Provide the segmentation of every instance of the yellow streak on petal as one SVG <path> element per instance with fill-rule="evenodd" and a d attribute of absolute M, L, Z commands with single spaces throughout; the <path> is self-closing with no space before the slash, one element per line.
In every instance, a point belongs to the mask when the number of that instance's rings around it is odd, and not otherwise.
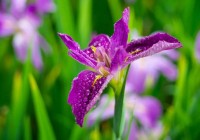
<path fill-rule="evenodd" d="M 130 54 L 132 55 L 136 53 L 141 51 L 141 49 L 137 49 L 129 53 Z"/>
<path fill-rule="evenodd" d="M 108 70 L 107 71 L 104 67 L 100 67 L 99 70 L 99 71 L 102 75 L 106 77 L 107 76 L 110 74 Z"/>
<path fill-rule="evenodd" d="M 104 76 L 101 75 L 97 75 L 95 78 L 94 82 L 92 83 L 92 87 L 94 87 L 94 86 L 97 81 L 98 80 Z"/>
<path fill-rule="evenodd" d="M 95 53 L 96 51 L 96 47 L 95 46 L 91 46 L 92 51 Z"/>
<path fill-rule="evenodd" d="M 128 54 L 132 55 L 141 51 L 141 49 L 137 49 L 133 51 Z M 127 58 L 126 56 L 125 62 L 128 60 L 129 56 Z"/>

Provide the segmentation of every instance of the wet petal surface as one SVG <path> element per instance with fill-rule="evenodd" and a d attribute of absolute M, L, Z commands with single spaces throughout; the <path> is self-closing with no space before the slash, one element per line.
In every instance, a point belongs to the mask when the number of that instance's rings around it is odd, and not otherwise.
<path fill-rule="evenodd" d="M 103 90 L 107 85 L 111 78 L 112 77 L 103 77 L 100 75 L 94 72 L 87 70 L 83 71 L 82 71 L 73 81 L 72 89 L 71 90 L 68 98 L 68 102 L 72 107 L 72 111 L 76 118 L 76 122 L 81 126 L 83 125 L 83 121 L 86 113 L 92 108 L 99 98 Z"/>
<path fill-rule="evenodd" d="M 94 55 L 94 50 L 92 50 L 92 47 L 98 48 L 96 47 L 103 47 L 108 53 L 109 51 L 110 39 L 107 35 L 101 34 L 96 36 L 91 40 L 90 44 L 89 42 L 89 47 L 83 51 L 91 57 L 91 58 L 96 59 Z"/>
<path fill-rule="evenodd" d="M 128 44 L 126 50 L 131 56 L 126 60 L 129 62 L 130 62 L 139 58 L 147 56 L 152 55 L 161 51 L 171 49 L 178 48 L 182 46 L 180 42 L 176 39 L 166 33 L 163 33 L 159 32 L 143 38 L 136 40 L 133 41 Z"/>
<path fill-rule="evenodd" d="M 128 26 L 129 18 L 129 8 L 126 8 L 123 12 L 122 18 L 118 21 L 115 23 L 114 28 L 114 33 L 111 37 L 111 48 L 114 49 L 116 47 L 122 46 L 126 47 L 128 36 L 129 30 Z"/>
<path fill-rule="evenodd" d="M 68 35 L 59 33 L 59 35 L 67 47 L 68 47 L 70 56 L 71 56 L 76 60 L 83 64 L 84 64 L 93 68 L 95 68 L 95 67 L 97 64 L 97 62 L 91 57 L 87 54 L 81 50 L 80 49 L 79 44 L 76 42 L 69 36 Z"/>

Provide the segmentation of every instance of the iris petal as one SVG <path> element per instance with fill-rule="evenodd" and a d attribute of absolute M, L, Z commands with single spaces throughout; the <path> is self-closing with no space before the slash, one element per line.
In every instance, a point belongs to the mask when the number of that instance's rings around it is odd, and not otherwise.
<path fill-rule="evenodd" d="M 104 34 L 102 34 L 95 36 L 91 41 L 89 44 L 89 47 L 84 50 L 83 51 L 88 54 L 88 55 L 94 59 L 95 59 L 94 54 L 94 50 L 93 52 L 92 47 L 103 47 L 108 53 L 109 51 L 110 40 L 109 36 L 108 36 Z"/>
<path fill-rule="evenodd" d="M 153 34 L 149 36 L 136 40 L 133 41 L 128 44 L 126 50 L 131 56 L 127 59 L 128 64 L 129 63 L 134 60 L 147 56 L 152 55 L 156 53 L 160 52 L 164 50 L 172 49 L 181 47 L 182 46 L 180 42 L 176 39 L 166 33 L 159 32 L 154 34 Z"/>
<path fill-rule="evenodd" d="M 127 8 L 123 11 L 123 15 L 121 19 L 115 23 L 114 28 L 114 33 L 111 37 L 111 46 L 114 51 L 115 46 L 116 47 L 122 46 L 126 47 L 128 36 L 129 30 L 128 26 L 129 18 L 129 8 Z"/>
<path fill-rule="evenodd" d="M 96 60 L 95 60 L 87 54 L 81 50 L 80 49 L 79 44 L 76 42 L 69 36 L 68 35 L 59 33 L 59 35 L 63 41 L 70 51 L 69 54 L 75 59 L 81 63 L 91 67 L 94 68 L 95 68 L 95 67 L 97 64 Z"/>
<path fill-rule="evenodd" d="M 68 98 L 68 102 L 72 107 L 72 111 L 76 118 L 76 122 L 81 126 L 83 125 L 83 121 L 86 113 L 92 108 L 99 98 L 104 89 L 105 88 L 112 77 L 108 76 L 109 77 L 103 77 L 96 73 L 88 70 L 84 70 L 86 71 L 82 71 L 73 81 L 73 84 Z"/>

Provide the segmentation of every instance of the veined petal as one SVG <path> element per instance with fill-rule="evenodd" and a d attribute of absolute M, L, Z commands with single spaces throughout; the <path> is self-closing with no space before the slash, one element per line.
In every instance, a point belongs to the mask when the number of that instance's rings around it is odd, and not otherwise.
<path fill-rule="evenodd" d="M 130 62 L 139 58 L 147 56 L 152 55 L 161 51 L 171 49 L 178 48 L 182 46 L 180 42 L 176 39 L 166 33 L 159 32 L 154 34 L 153 34 L 149 36 L 136 40 L 133 41 L 128 44 L 126 50 L 130 55 L 129 59 L 128 57 L 126 61 L 127 62 L 131 63 Z"/>
<path fill-rule="evenodd" d="M 127 65 L 124 65 L 124 60 L 125 62 L 126 57 L 128 57 L 128 54 L 123 47 L 124 46 L 120 46 L 116 52 L 112 60 L 111 64 L 111 68 L 110 68 L 113 73 L 114 71 L 114 73 L 119 70 L 123 68 L 123 67 Z"/>
<path fill-rule="evenodd" d="M 76 42 L 69 36 L 68 35 L 59 33 L 60 38 L 61 38 L 70 51 L 69 54 L 75 59 L 81 63 L 91 67 L 94 68 L 95 68 L 95 67 L 97 64 L 96 60 L 95 60 L 86 53 L 84 51 L 80 50 L 79 44 Z"/>
<path fill-rule="evenodd" d="M 89 42 L 89 47 L 84 50 L 83 51 L 88 54 L 91 58 L 95 59 L 94 56 L 94 50 L 92 50 L 95 46 L 95 48 L 99 47 L 103 47 L 107 52 L 109 52 L 110 40 L 109 36 L 108 36 L 104 34 L 101 34 L 96 36 L 91 40 L 90 44 Z"/>
<path fill-rule="evenodd" d="M 115 23 L 114 28 L 114 33 L 111 37 L 111 46 L 114 51 L 115 46 L 116 47 L 117 47 L 121 46 L 126 47 L 128 36 L 129 30 L 128 26 L 129 18 L 129 8 L 126 8 L 123 12 L 122 18 L 118 21 Z"/>
<path fill-rule="evenodd" d="M 73 82 L 72 87 L 68 98 L 68 102 L 72 107 L 72 111 L 76 118 L 76 122 L 81 126 L 83 125 L 83 121 L 86 113 L 92 108 L 99 98 L 104 89 L 105 88 L 112 77 L 111 76 L 105 77 L 103 77 L 94 72 L 87 70 L 83 71 L 73 80 Z"/>
<path fill-rule="evenodd" d="M 73 51 L 77 51 L 80 50 L 79 44 L 73 40 L 70 36 L 66 34 L 58 33 L 58 34 L 68 48 L 69 50 L 73 52 Z"/>
<path fill-rule="evenodd" d="M 73 58 L 79 62 L 83 64 L 91 67 L 95 69 L 96 67 L 96 63 L 92 63 L 90 60 L 85 57 L 84 56 L 83 54 L 82 56 L 80 52 L 69 52 L 68 54 Z"/>

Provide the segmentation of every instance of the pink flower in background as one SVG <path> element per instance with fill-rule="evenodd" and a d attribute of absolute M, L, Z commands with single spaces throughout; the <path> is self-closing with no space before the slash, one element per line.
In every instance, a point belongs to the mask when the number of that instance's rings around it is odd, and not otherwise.
<path fill-rule="evenodd" d="M 132 63 L 130 68 L 126 86 L 126 91 L 128 92 L 143 93 L 148 83 L 149 84 L 154 85 L 161 73 L 162 74 L 168 79 L 171 80 L 175 80 L 177 76 L 177 69 L 173 61 L 177 59 L 178 57 L 179 56 L 177 51 L 175 50 L 167 50 L 149 57 L 147 58 L 142 58 L 137 60 L 133 63 Z"/>
<path fill-rule="evenodd" d="M 160 102 L 155 98 L 150 96 L 147 96 L 141 97 L 135 94 L 132 94 L 128 93 L 130 94 L 125 94 L 125 107 L 126 109 L 125 114 L 126 120 L 129 120 L 132 115 L 138 120 L 139 120 L 142 125 L 146 127 L 150 128 L 154 127 L 158 120 L 161 114 L 162 110 Z M 98 107 L 89 114 L 88 121 L 87 121 L 89 126 L 94 124 L 94 123 L 97 119 L 104 120 L 111 118 L 114 114 L 114 98 L 110 97 L 107 95 L 103 95 L 98 105 Z"/>
<path fill-rule="evenodd" d="M 27 57 L 29 49 L 31 51 L 31 55 L 32 61 L 35 67 L 39 69 L 42 67 L 43 63 L 42 61 L 40 49 L 42 48 L 45 52 L 49 51 L 49 49 L 48 45 L 44 39 L 38 32 L 37 30 L 41 23 L 41 20 L 39 14 L 43 11 L 47 12 L 45 5 L 48 5 L 47 1 L 46 3 L 43 3 L 43 8 L 42 6 L 38 6 L 36 5 L 41 5 L 41 0 L 36 1 L 36 3 L 30 5 L 26 5 L 26 0 L 12 0 L 11 3 L 10 9 L 11 10 L 7 11 L 2 8 L 1 7 L 0 20 L 0 37 L 5 37 L 11 35 L 13 35 L 13 46 L 16 54 L 19 60 L 24 61 Z M 1 1 L 1 5 L 5 6 L 4 2 L 6 1 Z M 38 8 L 32 9 L 33 5 Z M 53 8 L 53 6 L 51 10 L 49 7 L 48 11 L 50 12 Z M 54 5 L 53 4 L 50 0 L 50 5 Z"/>
<path fill-rule="evenodd" d="M 132 93 L 126 93 L 125 96 L 125 114 L 126 122 L 128 125 L 131 116 L 134 116 L 134 120 L 133 120 L 131 129 L 129 137 L 130 137 L 130 140 L 133 140 L 143 136 L 148 135 L 144 132 L 150 132 L 155 135 L 159 135 L 161 134 L 161 130 L 158 126 L 159 117 L 161 116 L 162 110 L 160 102 L 155 98 L 150 96 L 146 96 L 142 97 Z M 114 113 L 114 98 L 106 94 L 107 95 L 103 95 L 97 107 L 97 108 L 89 113 L 87 122 L 88 126 L 92 126 L 95 122 L 99 120 L 99 121 L 106 120 L 113 117 Z M 140 126 L 136 126 L 136 120 L 140 122 Z"/>

